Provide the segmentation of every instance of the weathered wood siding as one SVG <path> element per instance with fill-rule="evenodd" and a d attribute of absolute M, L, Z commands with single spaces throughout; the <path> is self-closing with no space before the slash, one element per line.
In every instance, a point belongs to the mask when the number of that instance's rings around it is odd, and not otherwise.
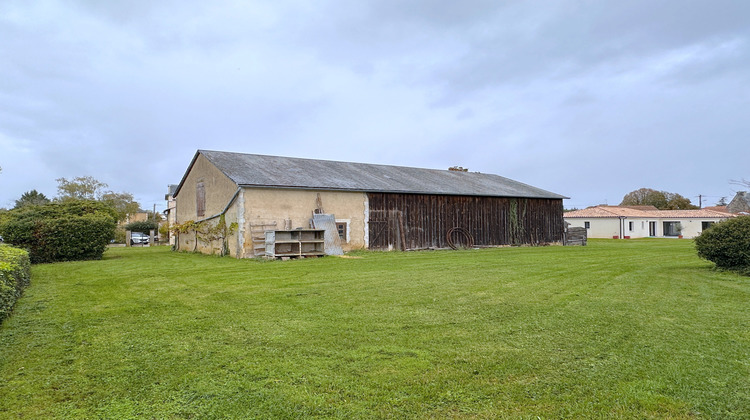
<path fill-rule="evenodd" d="M 453 242 L 467 243 L 466 233 L 470 234 L 475 246 L 514 245 L 562 242 L 564 228 L 562 199 L 541 199 L 403 194 L 368 193 L 369 205 L 369 249 L 419 249 L 448 247 L 447 234 L 453 227 L 464 230 L 453 235 Z"/>

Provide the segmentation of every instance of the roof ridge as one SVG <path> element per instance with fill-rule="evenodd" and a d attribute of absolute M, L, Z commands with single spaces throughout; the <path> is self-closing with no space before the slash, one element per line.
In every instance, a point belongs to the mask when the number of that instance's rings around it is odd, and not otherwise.
<path fill-rule="evenodd" d="M 440 169 L 368 163 L 266 155 L 198 149 L 178 188 L 178 192 L 196 160 L 201 155 L 237 185 L 249 187 L 267 187 L 414 194 L 483 196 L 530 198 L 563 199 L 567 197 L 518 181 L 495 174 L 475 172 L 461 172 Z"/>

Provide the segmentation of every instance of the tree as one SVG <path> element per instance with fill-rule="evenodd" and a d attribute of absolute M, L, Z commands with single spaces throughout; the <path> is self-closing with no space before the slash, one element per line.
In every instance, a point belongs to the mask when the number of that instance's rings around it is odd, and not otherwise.
<path fill-rule="evenodd" d="M 136 213 L 140 209 L 140 204 L 135 201 L 132 194 L 125 192 L 104 191 L 108 184 L 101 182 L 90 176 L 75 177 L 71 180 L 64 178 L 58 178 L 58 196 L 55 200 L 62 202 L 73 200 L 83 200 L 98 201 L 111 207 L 117 214 L 117 221 L 125 220 L 128 214 Z"/>
<path fill-rule="evenodd" d="M 23 194 L 19 199 L 15 201 L 15 208 L 23 207 L 29 205 L 42 205 L 47 204 L 51 201 L 42 193 L 39 193 L 34 189 Z"/>
<path fill-rule="evenodd" d="M 679 194 L 656 190 L 648 188 L 641 188 L 625 195 L 620 205 L 623 206 L 645 206 L 650 205 L 660 209 L 697 209 L 698 207 L 691 204 L 690 200 L 684 197 Z"/>
<path fill-rule="evenodd" d="M 665 208 L 667 205 L 667 198 L 663 192 L 647 188 L 641 188 L 625 195 L 620 205 L 623 206 L 643 206 L 650 205 L 659 208 Z"/>
<path fill-rule="evenodd" d="M 680 195 L 681 194 L 664 192 L 665 196 L 667 200 L 667 205 L 665 209 L 673 210 L 677 210 L 698 209 L 698 206 L 693 205 L 689 199 Z"/>
<path fill-rule="evenodd" d="M 163 220 L 163 216 L 162 214 L 158 212 L 154 213 L 153 211 L 149 210 L 146 211 L 147 216 L 147 220 L 151 220 L 157 223 Z"/>
<path fill-rule="evenodd" d="M 98 200 L 103 196 L 103 191 L 108 185 L 105 183 L 101 182 L 90 176 L 85 176 L 81 177 L 77 177 L 71 180 L 64 178 L 55 179 L 58 183 L 58 195 L 57 199 L 60 201 L 75 200 Z"/>
<path fill-rule="evenodd" d="M 112 207 L 118 213 L 118 221 L 125 220 L 128 214 L 136 213 L 140 208 L 140 204 L 134 200 L 134 198 L 132 194 L 126 192 L 118 193 L 111 191 L 109 191 L 101 195 L 100 201 Z"/>
<path fill-rule="evenodd" d="M 146 220 L 144 221 L 138 221 L 129 223 L 124 226 L 124 230 L 129 230 L 133 232 L 139 232 L 148 234 L 152 230 L 158 230 L 158 225 L 155 221 L 151 220 Z"/>

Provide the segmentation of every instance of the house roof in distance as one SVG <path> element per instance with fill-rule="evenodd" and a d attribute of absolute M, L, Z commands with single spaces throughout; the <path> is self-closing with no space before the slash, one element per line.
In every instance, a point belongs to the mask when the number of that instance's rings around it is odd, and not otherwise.
<path fill-rule="evenodd" d="M 687 210 L 676 210 L 640 209 L 635 207 L 607 206 L 595 206 L 584 209 L 567 212 L 564 215 L 565 218 L 617 218 L 621 217 L 630 218 L 728 218 L 734 216 L 729 213 L 705 209 Z"/>
<path fill-rule="evenodd" d="M 204 150 L 198 150 L 175 193 L 177 195 L 190 169 L 199 155 L 203 156 L 239 186 L 253 187 L 304 189 L 421 194 L 486 196 L 558 199 L 563 199 L 567 197 L 497 175 L 471 172 L 428 169 L 397 166 L 309 159 Z"/>
<path fill-rule="evenodd" d="M 750 193 L 743 191 L 738 191 L 736 195 L 730 202 L 727 206 L 727 211 L 731 213 L 744 214 L 748 214 L 750 211 Z"/>
<path fill-rule="evenodd" d="M 726 205 L 722 206 L 707 206 L 702 208 L 706 210 L 711 210 L 724 213 L 729 213 L 729 212 Z"/>

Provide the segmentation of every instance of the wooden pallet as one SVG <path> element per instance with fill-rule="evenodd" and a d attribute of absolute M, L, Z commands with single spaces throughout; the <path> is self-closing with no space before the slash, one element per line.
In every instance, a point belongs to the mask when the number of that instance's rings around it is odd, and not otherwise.
<path fill-rule="evenodd" d="M 277 222 L 273 222 L 265 223 L 250 223 L 250 232 L 252 244 L 253 253 L 253 257 L 262 257 L 266 255 L 265 234 L 265 230 L 275 230 L 277 226 Z"/>

